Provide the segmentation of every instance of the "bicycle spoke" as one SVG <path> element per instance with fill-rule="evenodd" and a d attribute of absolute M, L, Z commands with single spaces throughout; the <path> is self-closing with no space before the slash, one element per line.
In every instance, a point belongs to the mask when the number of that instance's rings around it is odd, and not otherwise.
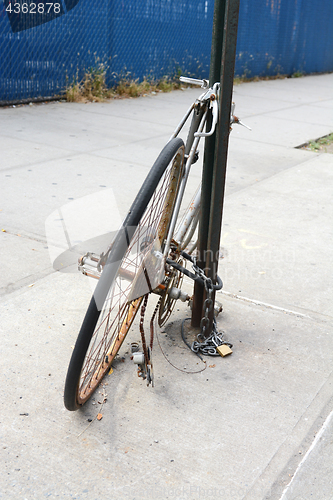
<path fill-rule="evenodd" d="M 169 165 L 152 195 L 148 206 L 135 230 L 126 253 L 122 260 L 115 280 L 107 296 L 92 337 L 82 370 L 78 394 L 78 398 L 80 405 L 87 399 L 109 367 L 123 340 L 134 318 L 136 312 L 141 302 L 141 297 L 149 291 L 151 286 L 150 282 L 155 276 L 150 277 L 146 267 L 151 261 L 150 253 L 154 250 L 162 250 L 155 245 L 162 246 L 170 214 L 170 203 L 173 207 L 175 187 L 172 183 L 175 178 L 175 169 L 177 169 L 177 183 L 180 176 L 181 164 L 172 161 Z"/>

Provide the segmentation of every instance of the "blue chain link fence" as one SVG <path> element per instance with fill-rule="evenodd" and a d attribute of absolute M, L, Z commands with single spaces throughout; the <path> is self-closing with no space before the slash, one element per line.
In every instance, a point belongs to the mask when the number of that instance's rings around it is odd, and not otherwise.
<path fill-rule="evenodd" d="M 142 79 L 146 77 L 157 79 L 167 76 L 173 76 L 179 72 L 200 78 L 209 76 L 209 69 L 214 1 L 210 0 L 45 0 L 0 0 L 0 103 L 50 97 L 61 95 L 69 82 L 81 78 L 88 69 L 103 64 L 107 67 L 107 85 L 112 85 L 123 76 Z M 241 0 L 236 61 L 236 75 L 249 77 L 282 74 L 321 72 L 333 71 L 333 0 Z"/>
<path fill-rule="evenodd" d="M 249 77 L 258 76 L 269 76 L 279 74 L 291 75 L 297 72 L 306 73 L 333 72 L 333 0 L 240 0 L 240 6 L 236 63 L 236 74 Z"/>

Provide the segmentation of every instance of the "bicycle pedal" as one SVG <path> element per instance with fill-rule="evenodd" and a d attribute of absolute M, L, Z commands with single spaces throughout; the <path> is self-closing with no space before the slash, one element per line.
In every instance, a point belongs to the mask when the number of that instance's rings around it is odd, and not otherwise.
<path fill-rule="evenodd" d="M 101 269 L 99 265 L 100 261 L 100 256 L 97 255 L 90 252 L 88 252 L 84 255 L 78 259 L 78 270 L 84 275 L 97 279 L 99 279 L 101 275 Z"/>
<path fill-rule="evenodd" d="M 133 353 L 132 357 L 134 364 L 140 365 L 144 365 L 145 361 L 144 354 L 143 352 L 133 352 Z"/>

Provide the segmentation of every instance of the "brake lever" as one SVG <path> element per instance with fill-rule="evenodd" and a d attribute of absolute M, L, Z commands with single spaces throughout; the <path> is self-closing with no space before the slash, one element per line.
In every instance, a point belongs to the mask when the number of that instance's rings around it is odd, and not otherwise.
<path fill-rule="evenodd" d="M 213 135 L 214 132 L 216 127 L 218 115 L 218 103 L 216 99 L 215 98 L 212 102 L 211 100 L 212 106 L 212 124 L 211 128 L 209 132 L 196 132 L 194 133 L 194 137 L 207 137 Z"/>
<path fill-rule="evenodd" d="M 252 129 L 239 119 L 237 116 L 233 115 L 232 116 L 231 125 L 235 123 L 236 124 L 242 125 L 243 126 L 249 130 L 253 130 Z"/>
<path fill-rule="evenodd" d="M 207 93 L 200 96 L 199 100 L 202 99 L 210 99 L 210 104 L 212 107 L 212 124 L 211 128 L 209 132 L 196 132 L 194 133 L 194 137 L 207 137 L 212 135 L 215 131 L 218 118 L 219 109 L 218 108 L 218 103 L 219 89 L 220 85 L 218 82 L 214 84 L 212 89 L 210 89 Z"/>

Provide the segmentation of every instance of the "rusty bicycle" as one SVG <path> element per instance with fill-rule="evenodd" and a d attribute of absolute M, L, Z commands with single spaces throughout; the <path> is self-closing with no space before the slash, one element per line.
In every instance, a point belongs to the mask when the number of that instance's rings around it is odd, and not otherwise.
<path fill-rule="evenodd" d="M 195 235 L 200 211 L 200 190 L 199 188 L 184 216 L 179 217 L 185 189 L 192 166 L 199 158 L 198 147 L 200 140 L 214 133 L 218 116 L 219 82 L 210 87 L 208 81 L 182 77 L 181 82 L 202 87 L 203 92 L 189 108 L 153 165 L 114 239 L 104 253 L 97 255 L 89 252 L 79 258 L 79 269 L 83 274 L 97 278 L 98 282 L 85 316 L 70 361 L 65 384 L 64 399 L 65 407 L 69 410 L 77 410 L 88 400 L 110 368 L 129 330 L 140 307 L 145 306 L 149 294 L 156 294 L 159 298 L 154 314 L 160 326 L 168 320 L 176 300 L 191 300 L 181 289 L 182 278 L 184 274 L 204 285 L 205 281 L 203 273 L 198 270 L 193 253 L 196 247 Z M 134 352 L 133 356 L 141 374 L 150 384 L 153 380 L 152 373 L 151 349 L 142 339 L 143 352 Z M 179 136 L 185 124 L 190 118 L 190 126 L 185 144 Z M 243 124 L 235 115 L 232 105 L 231 123 Z M 211 130 L 205 131 L 208 115 L 211 114 Z M 192 272 L 184 266 L 187 260 L 194 267 Z M 215 289 L 223 288 L 219 277 Z"/>

